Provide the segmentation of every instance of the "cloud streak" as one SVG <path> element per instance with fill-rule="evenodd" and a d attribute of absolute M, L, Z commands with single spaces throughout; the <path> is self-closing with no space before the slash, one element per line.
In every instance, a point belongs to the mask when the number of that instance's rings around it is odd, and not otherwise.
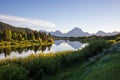
<path fill-rule="evenodd" d="M 0 21 L 7 23 L 11 25 L 13 25 L 17 27 L 25 27 L 33 29 L 37 29 L 46 28 L 51 28 L 56 27 L 56 24 L 46 21 L 35 19 L 23 18 L 15 16 L 5 15 L 0 14 Z"/>

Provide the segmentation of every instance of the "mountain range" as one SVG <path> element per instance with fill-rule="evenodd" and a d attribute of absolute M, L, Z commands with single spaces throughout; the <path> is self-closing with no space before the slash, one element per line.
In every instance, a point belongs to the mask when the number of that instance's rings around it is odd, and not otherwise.
<path fill-rule="evenodd" d="M 77 27 L 74 28 L 66 33 L 62 33 L 61 31 L 57 30 L 53 32 L 54 31 L 49 32 L 51 33 L 51 35 L 61 37 L 77 37 L 90 36 L 94 35 L 101 36 L 110 36 L 115 35 L 120 33 L 120 32 L 115 31 L 113 32 L 107 32 L 109 33 L 102 31 L 98 31 L 97 33 L 91 34 L 87 32 L 85 32 L 81 29 Z M 47 31 L 43 31 L 47 33 L 49 33 Z M 41 29 L 40 31 L 42 31 Z"/>
<path fill-rule="evenodd" d="M 95 34 L 98 36 L 110 36 L 115 35 L 120 33 L 120 32 L 115 31 L 113 32 L 109 32 L 107 33 L 103 31 L 99 31 Z"/>

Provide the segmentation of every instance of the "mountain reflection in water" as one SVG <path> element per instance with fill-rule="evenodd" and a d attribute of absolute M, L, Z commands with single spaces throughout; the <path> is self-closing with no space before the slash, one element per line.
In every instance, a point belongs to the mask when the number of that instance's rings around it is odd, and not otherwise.
<path fill-rule="evenodd" d="M 87 44 L 85 43 L 81 43 L 78 41 L 72 41 L 66 40 L 68 41 L 62 40 L 55 40 L 55 43 L 53 45 L 45 46 L 34 46 L 30 47 L 18 48 L 12 47 L 14 48 L 8 48 L 0 49 L 0 59 L 10 58 L 17 57 L 25 57 L 30 55 L 31 54 L 47 53 L 53 52 L 52 53 L 59 51 L 72 50 L 76 50 L 81 48 L 85 46 Z"/>

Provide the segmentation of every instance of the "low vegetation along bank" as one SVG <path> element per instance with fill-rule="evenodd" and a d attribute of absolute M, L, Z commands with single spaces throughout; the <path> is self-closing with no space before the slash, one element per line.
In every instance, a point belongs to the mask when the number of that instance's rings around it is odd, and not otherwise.
<path fill-rule="evenodd" d="M 37 46 L 45 46 L 53 44 L 55 42 L 51 39 L 48 40 L 43 42 L 43 41 L 36 40 L 32 40 L 28 41 L 29 40 L 19 41 L 1 41 L 0 44 L 0 49 L 7 48 L 15 47 L 16 48 L 21 47 L 19 48 L 24 47 Z"/>
<path fill-rule="evenodd" d="M 110 43 L 105 41 L 106 40 L 96 40 L 91 42 L 90 42 L 88 46 L 87 46 L 81 50 L 76 51 L 72 51 L 56 52 L 54 55 L 53 53 L 45 54 L 30 55 L 30 56 L 25 58 L 21 58 L 15 59 L 17 58 L 2 60 L 0 62 L 0 79 L 3 80 L 49 80 L 60 80 L 65 79 L 63 80 L 68 80 L 74 76 L 75 77 L 72 73 L 71 75 L 71 69 L 73 69 L 76 67 L 73 65 L 79 65 L 75 68 L 79 70 L 80 70 L 83 63 L 87 61 L 90 58 L 94 56 L 98 55 L 102 53 L 103 49 L 106 49 L 110 47 L 111 45 Z M 91 77 L 94 77 L 94 80 L 97 80 L 97 77 L 96 77 L 91 74 L 87 79 L 82 79 L 83 80 L 92 80 Z M 82 71 L 87 71 L 87 67 L 85 70 L 83 68 Z M 80 75 L 77 72 L 76 77 L 79 77 L 77 75 L 77 74 Z M 64 71 L 68 70 L 68 73 Z M 93 74 L 97 72 L 92 72 Z M 89 73 L 89 71 L 85 73 Z M 71 80 L 77 80 L 75 79 L 73 79 Z M 82 78 L 82 76 L 80 77 Z M 101 78 L 100 80 L 102 80 Z M 98 75 L 99 77 L 99 74 Z M 70 75 L 72 76 L 69 76 Z"/>
<path fill-rule="evenodd" d="M 108 55 L 105 55 L 99 58 L 98 60 L 92 61 L 89 60 L 89 61 L 82 64 L 78 64 L 69 68 L 67 68 L 61 71 L 61 70 L 54 75 L 48 77 L 43 80 L 120 80 L 120 62 L 119 64 L 120 60 L 120 52 L 114 52 Z"/>

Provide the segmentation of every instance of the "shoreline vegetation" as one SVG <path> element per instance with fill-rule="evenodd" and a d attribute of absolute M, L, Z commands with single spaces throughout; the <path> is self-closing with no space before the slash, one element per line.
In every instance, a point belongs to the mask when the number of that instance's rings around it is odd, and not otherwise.
<path fill-rule="evenodd" d="M 106 49 L 110 48 L 111 44 L 112 43 L 105 40 L 99 39 L 101 40 L 96 40 L 89 42 L 89 45 L 82 49 L 77 51 L 70 51 L 56 52 L 56 54 L 51 53 L 47 54 L 41 54 L 31 55 L 25 58 L 17 58 L 2 60 L 0 60 L 0 79 L 5 80 L 37 80 L 46 80 L 50 78 L 50 76 L 55 76 L 56 78 L 55 74 L 57 74 L 62 71 L 63 73 L 63 71 L 68 69 L 75 65 L 80 65 L 82 66 L 84 62 L 88 60 L 92 57 L 98 55 L 102 53 L 104 49 Z M 56 79 L 55 79 L 51 77 L 51 80 L 58 80 Z M 93 80 L 91 79 L 85 79 L 88 80 Z M 14 77 L 14 76 L 18 76 L 19 77 Z M 67 79 L 62 78 L 65 80 Z M 57 76 L 59 76 L 58 74 Z M 75 80 L 74 78 L 73 80 Z"/>
<path fill-rule="evenodd" d="M 23 41 L 0 41 L 0 49 L 7 48 L 13 48 L 13 47 L 17 48 L 21 47 L 25 47 L 38 46 L 46 46 L 50 45 L 54 43 L 54 41 L 50 42 L 46 41 L 45 42 L 41 42 L 38 40 L 32 41 L 34 40 L 28 41 L 29 40 L 25 40 Z"/>

